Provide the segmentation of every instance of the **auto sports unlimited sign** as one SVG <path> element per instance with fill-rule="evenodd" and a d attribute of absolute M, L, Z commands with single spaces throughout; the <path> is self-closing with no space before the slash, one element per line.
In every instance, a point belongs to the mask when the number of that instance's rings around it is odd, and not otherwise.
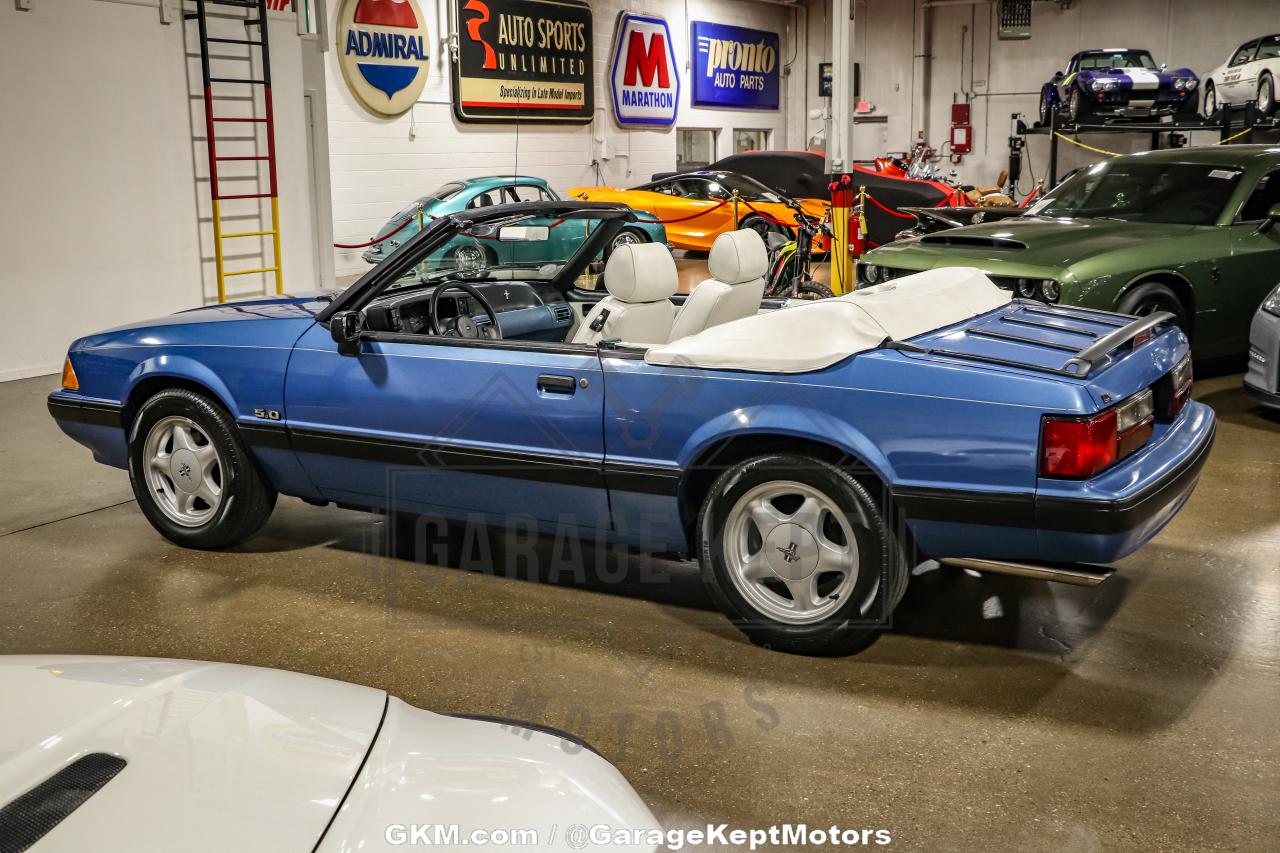
<path fill-rule="evenodd" d="M 779 38 L 776 33 L 735 26 L 706 22 L 694 21 L 691 28 L 693 51 L 692 103 L 696 106 L 748 109 L 778 109 L 780 100 Z"/>
<path fill-rule="evenodd" d="M 338 12 L 336 47 L 340 67 L 351 94 L 368 110 L 382 116 L 397 116 L 409 110 L 421 94 L 429 73 L 428 52 L 429 38 L 424 19 L 416 0 L 343 0 Z"/>
<path fill-rule="evenodd" d="M 459 25 L 458 53 L 453 63 L 453 107 L 458 120 L 470 122 L 504 122 L 585 123 L 591 121 L 594 112 L 592 14 L 586 3 L 575 0 L 456 0 Z"/>
<path fill-rule="evenodd" d="M 610 67 L 612 97 L 615 117 L 619 124 L 669 126 L 675 123 L 678 111 L 680 83 L 677 63 L 668 26 L 664 18 L 622 12 L 618 17 Z"/>

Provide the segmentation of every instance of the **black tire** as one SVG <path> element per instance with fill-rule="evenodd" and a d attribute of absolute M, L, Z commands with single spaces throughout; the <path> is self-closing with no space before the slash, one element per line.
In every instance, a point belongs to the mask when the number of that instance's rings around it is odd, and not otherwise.
<path fill-rule="evenodd" d="M 1124 294 L 1117 304 L 1116 310 L 1120 313 L 1138 316 L 1145 316 L 1158 311 L 1168 311 L 1176 316 L 1179 327 L 1190 334 L 1186 307 L 1176 293 L 1168 286 L 1159 282 L 1146 282 L 1136 286 Z"/>
<path fill-rule="evenodd" d="M 725 471 L 713 484 L 700 509 L 696 533 L 703 579 L 713 599 L 730 620 L 756 644 L 784 652 L 809 655 L 848 655 L 865 649 L 878 638 L 905 591 L 909 573 L 902 546 L 867 489 L 845 470 L 814 459 L 777 453 L 744 461 Z M 844 599 L 819 620 L 798 625 L 775 619 L 748 601 L 738 586 L 725 558 L 725 540 L 734 530 L 726 525 L 738 502 L 749 492 L 772 483 L 800 483 L 824 495 L 840 509 L 854 537 L 860 567 Z M 760 546 L 758 553 L 764 554 L 769 546 L 764 533 L 757 529 Z M 823 598 L 819 578 L 815 578 L 814 594 Z M 836 599 L 829 596 L 819 606 L 828 609 Z M 770 578 L 761 585 L 782 583 Z M 780 546 L 784 559 L 792 560 Z"/>
<path fill-rule="evenodd" d="M 1081 88 L 1077 85 L 1072 87 L 1070 97 L 1069 95 L 1067 113 L 1069 122 L 1073 125 L 1077 124 L 1081 119 L 1088 116 L 1092 105 L 1087 99 Z"/>
<path fill-rule="evenodd" d="M 267 521 L 275 505 L 277 494 L 263 478 L 229 414 L 217 403 L 204 396 L 185 389 L 165 389 L 146 399 L 133 418 L 129 428 L 129 472 L 134 493 L 142 511 L 154 528 L 177 545 L 202 550 L 223 548 L 240 543 L 255 534 Z M 153 426 L 163 419 L 175 416 L 191 420 L 215 448 L 219 456 L 222 498 L 212 517 L 199 527 L 184 526 L 170 519 L 161 507 L 144 474 L 144 446 Z"/>
<path fill-rule="evenodd" d="M 626 243 L 642 244 L 651 242 L 649 235 L 642 230 L 631 226 L 626 226 L 620 230 L 605 248 L 603 252 L 603 259 L 607 261 L 609 257 L 617 247 Z"/>
<path fill-rule="evenodd" d="M 1210 118 L 1217 112 L 1221 105 L 1219 104 L 1216 93 L 1216 88 L 1212 81 L 1207 81 L 1204 88 L 1202 113 L 1205 118 Z"/>
<path fill-rule="evenodd" d="M 772 233 L 782 234 L 790 240 L 794 235 L 791 229 L 786 228 L 757 215 L 750 215 L 740 220 L 738 230 L 751 230 L 756 231 L 767 246 L 767 236 Z"/>
<path fill-rule="evenodd" d="M 835 294 L 831 289 L 817 282 L 812 281 L 808 281 L 800 284 L 797 288 L 793 298 L 809 300 L 834 298 Z"/>
<path fill-rule="evenodd" d="M 1051 124 L 1051 113 L 1052 109 L 1049 100 L 1049 88 L 1042 88 L 1040 95 L 1038 112 L 1040 125 L 1046 127 Z"/>
<path fill-rule="evenodd" d="M 1265 119 L 1270 117 L 1276 112 L 1277 98 L 1275 80 L 1269 72 L 1264 72 L 1259 79 L 1256 103 L 1258 110 Z"/>

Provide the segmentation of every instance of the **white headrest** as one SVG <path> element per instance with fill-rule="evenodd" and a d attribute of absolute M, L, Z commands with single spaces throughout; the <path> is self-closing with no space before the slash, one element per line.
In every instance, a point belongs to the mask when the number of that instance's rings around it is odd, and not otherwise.
<path fill-rule="evenodd" d="M 607 262 L 604 275 L 606 288 L 612 297 L 627 303 L 640 303 L 655 302 L 667 299 L 677 291 L 678 279 L 674 260 L 669 249 L 663 243 L 646 243 L 642 244 L 623 244 L 613 250 Z"/>
<path fill-rule="evenodd" d="M 763 278 L 767 270 L 768 259 L 765 243 L 755 230 L 745 229 L 724 233 L 715 239 L 708 257 L 708 267 L 712 277 L 728 284 L 739 284 Z"/>

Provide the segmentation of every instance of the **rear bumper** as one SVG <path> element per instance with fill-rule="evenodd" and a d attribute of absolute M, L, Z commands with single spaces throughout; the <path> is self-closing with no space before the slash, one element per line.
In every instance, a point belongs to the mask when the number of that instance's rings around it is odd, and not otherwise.
<path fill-rule="evenodd" d="M 1111 473 L 1117 488 L 1106 482 L 1064 484 L 1058 491 L 998 493 L 908 488 L 895 489 L 893 495 L 898 507 L 905 513 L 920 550 L 930 558 L 965 557 L 999 560 L 1111 563 L 1137 550 L 1167 525 L 1191 496 L 1215 439 L 1216 423 L 1211 409 L 1194 402 L 1148 457 L 1131 467 L 1123 465 Z M 1118 485 L 1141 483 L 1129 489 Z"/>

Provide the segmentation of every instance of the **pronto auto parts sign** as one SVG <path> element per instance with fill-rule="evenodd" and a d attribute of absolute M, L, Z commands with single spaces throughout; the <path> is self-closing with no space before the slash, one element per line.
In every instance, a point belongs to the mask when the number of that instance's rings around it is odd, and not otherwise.
<path fill-rule="evenodd" d="M 664 18 L 621 12 L 617 20 L 611 65 L 611 85 L 614 114 L 619 124 L 671 126 L 675 123 L 678 111 L 680 84 L 678 67 L 668 26 Z"/>
<path fill-rule="evenodd" d="M 459 26 L 458 48 L 453 64 L 453 103 L 456 117 L 467 122 L 502 122 L 587 123 L 594 114 L 592 16 L 589 6 L 577 0 L 456 0 Z"/>
<path fill-rule="evenodd" d="M 344 0 L 339 8 L 336 45 L 339 64 L 351 94 L 368 110 L 382 116 L 397 116 L 409 110 L 421 94 L 429 73 L 428 48 L 430 42 L 424 19 L 416 0 Z"/>
<path fill-rule="evenodd" d="M 780 95 L 779 38 L 776 33 L 735 26 L 696 21 L 691 26 L 691 41 L 693 48 L 692 104 L 696 106 L 750 109 L 778 109 Z"/>

